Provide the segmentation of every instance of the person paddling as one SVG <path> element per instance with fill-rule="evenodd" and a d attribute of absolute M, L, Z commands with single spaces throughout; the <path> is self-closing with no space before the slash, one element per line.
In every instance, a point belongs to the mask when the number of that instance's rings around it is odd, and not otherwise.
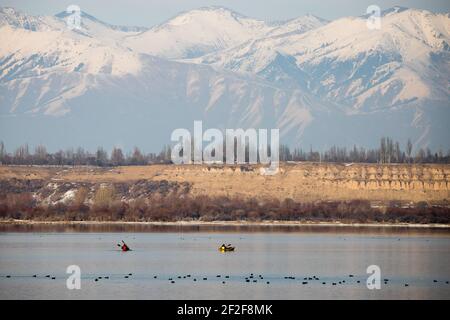
<path fill-rule="evenodd" d="M 232 244 L 224 245 L 226 244 L 222 244 L 219 248 L 219 250 L 224 251 L 234 251 L 235 248 L 230 245 Z"/>
<path fill-rule="evenodd" d="M 118 248 L 119 246 L 123 252 L 129 251 L 131 250 L 126 243 L 122 240 L 122 246 L 121 244 L 117 244 Z"/>

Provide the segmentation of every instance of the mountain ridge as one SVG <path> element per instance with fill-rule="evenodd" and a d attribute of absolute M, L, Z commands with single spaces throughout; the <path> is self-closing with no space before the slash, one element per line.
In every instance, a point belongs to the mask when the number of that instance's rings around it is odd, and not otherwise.
<path fill-rule="evenodd" d="M 450 134 L 446 121 L 450 115 L 448 106 L 450 61 L 448 16 L 413 9 L 388 11 L 380 31 L 368 30 L 363 17 L 347 17 L 329 22 L 311 15 L 271 24 L 243 16 L 224 8 L 210 10 L 235 27 L 222 29 L 209 28 L 210 33 L 200 31 L 200 38 L 190 38 L 180 45 L 169 36 L 172 31 L 187 30 L 184 26 L 217 24 L 218 20 L 210 17 L 199 19 L 193 9 L 159 25 L 165 33 L 164 40 L 170 41 L 162 53 L 175 43 L 178 50 L 169 50 L 173 57 L 160 54 L 152 55 L 135 47 L 130 39 L 144 36 L 155 27 L 142 32 L 134 30 L 123 31 L 86 13 L 82 14 L 82 30 L 67 30 L 63 17 L 35 17 L 2 8 L 0 12 L 0 35 L 4 41 L 0 51 L 0 137 L 15 144 L 26 142 L 53 141 L 70 145 L 119 143 L 149 145 L 156 148 L 169 142 L 170 128 L 191 127 L 193 120 L 202 120 L 210 127 L 251 127 L 280 128 L 282 142 L 291 145 L 312 145 L 325 148 L 333 144 L 373 146 L 381 136 L 389 135 L 404 143 L 410 137 L 417 146 L 424 146 L 449 148 Z M 248 28 L 247 36 L 234 43 L 230 36 L 243 28 Z M 64 141 L 58 139 L 67 127 L 74 128 Z M 98 136 L 90 142 L 82 138 L 85 131 Z M 109 122 L 99 125 L 96 118 L 107 118 Z M 135 129 L 128 132 L 116 129 L 123 126 Z M 173 30 L 167 26 L 178 17 Z M 146 140 L 141 137 L 144 133 L 153 139 Z M 26 128 L 17 135 L 15 128 Z M 152 123 L 152 128 L 146 128 L 146 122 Z"/>

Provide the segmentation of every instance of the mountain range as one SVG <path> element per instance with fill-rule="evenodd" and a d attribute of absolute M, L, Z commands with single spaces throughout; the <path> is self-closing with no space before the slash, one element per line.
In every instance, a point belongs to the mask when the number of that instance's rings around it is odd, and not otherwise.
<path fill-rule="evenodd" d="M 12 147 L 27 142 L 33 145 L 42 143 L 54 149 L 80 145 L 87 148 L 121 146 L 128 150 L 136 145 L 146 150 L 154 150 L 169 142 L 172 129 L 183 127 L 192 130 L 193 120 L 202 120 L 204 128 L 280 128 L 281 142 L 293 146 L 326 148 L 332 145 L 374 147 L 382 136 L 390 136 L 404 144 L 410 137 L 416 148 L 450 149 L 450 15 L 397 7 L 382 12 L 380 29 L 367 28 L 367 17 L 345 17 L 331 22 L 309 14 L 289 21 L 267 22 L 247 17 L 223 7 L 207 7 L 184 12 L 152 28 L 110 25 L 82 11 L 79 28 L 69 29 L 65 20 L 72 14 L 64 12 L 51 16 L 32 16 L 9 7 L 0 9 L 0 140 Z"/>

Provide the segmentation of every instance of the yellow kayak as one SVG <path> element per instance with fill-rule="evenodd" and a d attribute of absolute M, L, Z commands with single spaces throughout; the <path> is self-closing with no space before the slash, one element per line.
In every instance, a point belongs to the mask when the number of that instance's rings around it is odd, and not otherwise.
<path fill-rule="evenodd" d="M 234 251 L 235 247 L 225 247 L 221 246 L 220 248 L 219 246 L 219 251 L 224 252 Z"/>

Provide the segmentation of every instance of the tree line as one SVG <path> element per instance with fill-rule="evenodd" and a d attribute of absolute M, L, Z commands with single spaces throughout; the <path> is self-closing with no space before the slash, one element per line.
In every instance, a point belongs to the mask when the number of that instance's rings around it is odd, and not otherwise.
<path fill-rule="evenodd" d="M 296 148 L 292 151 L 287 145 L 280 145 L 280 161 L 301 161 L 324 162 L 337 162 L 374 163 L 386 164 L 393 163 L 450 163 L 450 149 L 445 154 L 442 149 L 434 153 L 428 148 L 420 148 L 414 151 L 412 142 L 409 138 L 403 150 L 399 142 L 387 137 L 382 137 L 378 148 L 369 149 L 371 148 L 358 147 L 355 145 L 351 148 L 333 146 L 323 152 L 315 151 L 311 146 L 308 152 L 300 148 Z"/>
<path fill-rule="evenodd" d="M 159 153 L 145 153 L 136 147 L 130 152 L 126 153 L 119 147 L 114 147 L 110 154 L 102 147 L 98 147 L 95 152 L 90 152 L 80 147 L 76 149 L 60 150 L 53 153 L 48 152 L 44 145 L 37 145 L 32 152 L 27 144 L 20 146 L 10 153 L 6 149 L 5 144 L 0 140 L 0 164 L 11 165 L 52 165 L 61 166 L 65 165 L 74 166 L 84 165 L 95 166 L 114 166 L 141 165 L 161 163 L 171 164 L 171 149 L 170 145 L 165 145 Z M 355 146 L 351 148 L 333 146 L 324 151 L 315 151 L 311 145 L 308 151 L 298 147 L 292 150 L 286 145 L 280 145 L 280 161 L 340 162 L 373 163 L 387 164 L 392 163 L 450 163 L 450 150 L 445 153 L 441 150 L 433 152 L 428 148 L 420 148 L 415 151 L 410 139 L 402 150 L 399 142 L 387 137 L 382 137 L 378 148 L 373 149 Z"/>
<path fill-rule="evenodd" d="M 170 163 L 170 146 L 164 146 L 159 153 L 144 153 L 136 146 L 132 152 L 126 153 L 119 147 L 114 147 L 110 154 L 102 147 L 98 147 L 95 152 L 90 152 L 80 147 L 76 149 L 60 150 L 53 153 L 48 152 L 44 145 L 39 145 L 34 148 L 34 152 L 31 151 L 27 143 L 15 149 L 12 153 L 8 153 L 3 142 L 0 142 L 0 163 L 7 165 L 50 165 L 61 166 L 65 165 L 72 166 L 78 166 L 82 165 L 93 166 L 113 166 L 136 165 L 143 165 L 155 163 Z"/>

